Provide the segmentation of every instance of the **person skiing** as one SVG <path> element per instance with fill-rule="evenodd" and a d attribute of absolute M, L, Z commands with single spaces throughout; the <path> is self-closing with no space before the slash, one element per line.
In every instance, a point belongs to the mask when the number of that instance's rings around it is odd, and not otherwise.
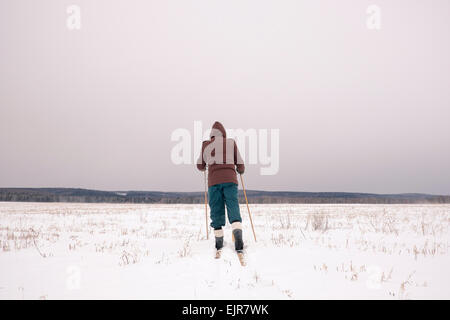
<path fill-rule="evenodd" d="M 214 228 L 216 255 L 216 258 L 220 258 L 222 247 L 223 249 L 224 234 L 222 228 L 225 224 L 225 207 L 226 205 L 228 219 L 232 229 L 232 233 L 235 243 L 235 249 L 238 255 L 240 261 L 244 266 L 243 257 L 243 252 L 242 219 L 240 213 L 238 198 L 238 182 L 236 172 L 243 174 L 245 170 L 245 166 L 239 152 L 236 142 L 232 139 L 227 138 L 225 127 L 217 121 L 213 124 L 210 136 L 210 140 L 203 141 L 201 153 L 197 162 L 197 168 L 201 171 L 205 171 L 208 164 L 208 196 L 210 209 L 211 227 Z"/>

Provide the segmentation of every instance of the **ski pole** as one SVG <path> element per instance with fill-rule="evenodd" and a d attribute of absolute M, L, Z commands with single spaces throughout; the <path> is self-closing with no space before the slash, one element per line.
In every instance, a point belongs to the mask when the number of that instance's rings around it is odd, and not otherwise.
<path fill-rule="evenodd" d="M 204 182 L 205 188 L 204 194 L 205 202 L 205 212 L 206 230 L 207 240 L 209 239 L 208 222 L 207 204 L 207 182 L 206 169 L 205 167 L 204 176 Z"/>
<path fill-rule="evenodd" d="M 248 211 L 249 216 L 252 229 L 255 241 L 257 243 L 256 236 L 252 220 L 251 212 L 250 211 L 248 201 L 244 184 L 242 175 L 240 173 L 240 177 L 243 190 L 245 198 Z"/>

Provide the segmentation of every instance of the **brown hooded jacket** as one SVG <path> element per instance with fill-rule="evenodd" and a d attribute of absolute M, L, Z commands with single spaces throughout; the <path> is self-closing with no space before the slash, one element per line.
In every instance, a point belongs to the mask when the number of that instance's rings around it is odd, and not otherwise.
<path fill-rule="evenodd" d="M 197 168 L 203 172 L 208 164 L 208 187 L 210 187 L 217 184 L 230 182 L 238 184 L 236 173 L 236 171 L 241 174 L 246 170 L 235 141 L 232 139 L 226 139 L 226 130 L 220 122 L 216 121 L 213 125 L 209 140 L 203 142 L 200 156 L 197 162 Z"/>

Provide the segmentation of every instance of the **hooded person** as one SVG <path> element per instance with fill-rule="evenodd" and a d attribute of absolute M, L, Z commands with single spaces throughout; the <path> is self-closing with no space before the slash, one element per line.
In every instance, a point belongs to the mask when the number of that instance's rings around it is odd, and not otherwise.
<path fill-rule="evenodd" d="M 226 206 L 228 219 L 231 225 L 235 243 L 235 249 L 239 255 L 243 253 L 242 221 L 240 213 L 238 198 L 238 183 L 236 171 L 240 174 L 244 173 L 245 167 L 235 141 L 227 138 L 225 127 L 218 120 L 213 124 L 210 136 L 210 140 L 203 141 L 201 153 L 197 163 L 197 168 L 201 171 L 205 171 L 208 165 L 208 196 L 210 209 L 211 225 L 214 229 L 215 239 L 215 247 L 219 253 L 223 246 L 224 234 L 222 228 L 225 224 L 225 208 Z M 220 253 L 215 256 L 220 256 Z"/>

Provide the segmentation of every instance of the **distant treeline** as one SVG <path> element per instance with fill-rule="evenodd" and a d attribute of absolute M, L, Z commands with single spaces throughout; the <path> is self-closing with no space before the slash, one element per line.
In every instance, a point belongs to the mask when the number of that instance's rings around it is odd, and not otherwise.
<path fill-rule="evenodd" d="M 204 202 L 204 192 L 168 192 L 146 191 L 103 191 L 83 189 L 65 188 L 0 188 L 0 201 L 35 202 L 68 202 L 91 203 L 176 203 L 196 204 Z M 333 192 L 276 192 L 248 190 L 247 195 L 250 203 L 312 203 L 310 204 L 331 203 L 405 204 L 426 203 L 435 204 L 450 203 L 450 196 L 446 195 L 411 194 L 379 194 L 357 193 Z M 239 197 L 242 204 L 244 201 L 243 191 L 239 191 Z"/>

